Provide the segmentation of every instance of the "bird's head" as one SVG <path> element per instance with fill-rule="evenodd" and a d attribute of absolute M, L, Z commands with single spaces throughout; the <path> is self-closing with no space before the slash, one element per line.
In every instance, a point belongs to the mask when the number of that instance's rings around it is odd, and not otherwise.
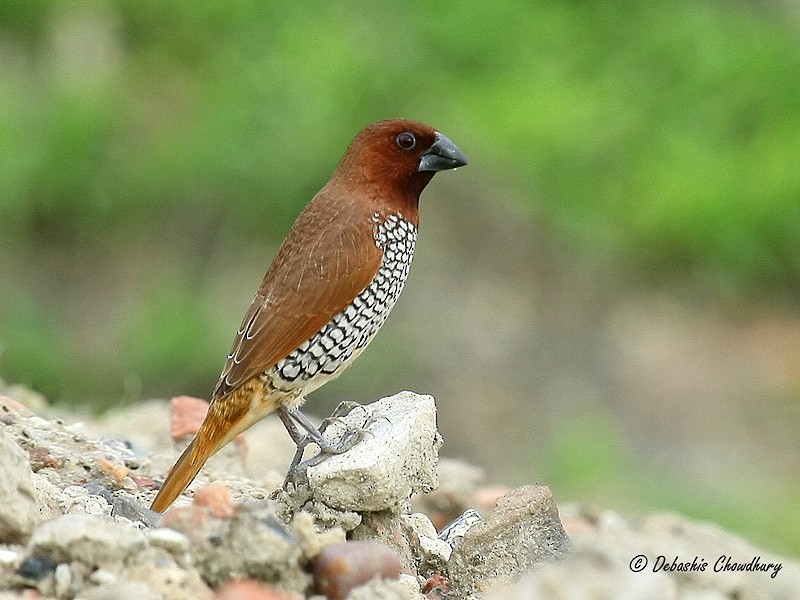
<path fill-rule="evenodd" d="M 467 164 L 466 158 L 450 139 L 428 125 L 405 119 L 395 119 L 376 122 L 366 127 L 355 137 L 337 170 L 337 174 L 353 182 L 359 180 L 373 187 L 399 192 L 418 201 L 419 195 L 436 172 L 456 168 Z"/>

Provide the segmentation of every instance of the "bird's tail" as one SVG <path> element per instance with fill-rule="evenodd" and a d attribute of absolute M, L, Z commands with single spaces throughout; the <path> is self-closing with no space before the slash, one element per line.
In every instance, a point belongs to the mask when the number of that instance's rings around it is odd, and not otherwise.
<path fill-rule="evenodd" d="M 195 437 L 186 448 L 171 470 L 151 506 L 151 510 L 163 513 L 187 487 L 193 480 L 203 465 L 213 452 L 203 456 L 198 450 L 197 437 Z"/>
<path fill-rule="evenodd" d="M 151 511 L 164 512 L 191 483 L 207 460 L 230 441 L 264 415 L 255 415 L 249 408 L 249 402 L 235 394 L 221 401 L 212 402 L 206 416 L 195 437 L 186 448 L 169 473 L 151 506 Z"/>

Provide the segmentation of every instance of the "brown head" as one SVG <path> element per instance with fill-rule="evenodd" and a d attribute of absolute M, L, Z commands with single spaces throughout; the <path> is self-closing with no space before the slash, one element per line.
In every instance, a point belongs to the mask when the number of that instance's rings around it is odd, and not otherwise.
<path fill-rule="evenodd" d="M 353 140 L 331 179 L 328 186 L 346 186 L 350 189 L 357 187 L 368 189 L 374 198 L 395 198 L 399 193 L 416 213 L 420 194 L 436 172 L 456 168 L 467 164 L 467 160 L 457 147 L 445 136 L 431 127 L 419 122 L 403 119 L 393 119 L 376 122 L 364 128 Z"/>

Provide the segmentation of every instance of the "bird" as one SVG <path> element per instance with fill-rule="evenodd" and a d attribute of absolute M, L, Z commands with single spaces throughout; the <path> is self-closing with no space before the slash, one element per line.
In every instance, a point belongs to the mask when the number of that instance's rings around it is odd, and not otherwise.
<path fill-rule="evenodd" d="M 277 412 L 298 450 L 289 472 L 295 467 L 306 444 L 314 441 L 322 453 L 340 453 L 359 441 L 359 431 L 350 431 L 337 445 L 330 442 L 299 409 L 308 394 L 335 378 L 359 356 L 383 324 L 405 285 L 414 252 L 419 222 L 419 197 L 436 172 L 464 167 L 468 160 L 451 140 L 431 126 L 408 119 L 388 119 L 369 124 L 355 136 L 328 182 L 301 212 L 275 256 L 242 321 L 203 420 L 197 432 L 166 477 L 150 508 L 163 513 L 188 487 L 208 459 L 239 434 L 272 412 Z"/>

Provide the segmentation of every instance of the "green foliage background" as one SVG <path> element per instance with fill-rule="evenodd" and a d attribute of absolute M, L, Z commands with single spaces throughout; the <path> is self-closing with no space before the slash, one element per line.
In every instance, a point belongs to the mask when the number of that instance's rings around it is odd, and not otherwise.
<path fill-rule="evenodd" d="M 623 265 L 643 282 L 689 283 L 724 301 L 796 304 L 800 267 L 800 16 L 769 3 L 508 1 L 291 3 L 254 0 L 219 2 L 115 0 L 68 3 L 51 0 L 4 0 L 0 7 L 0 372 L 5 380 L 25 382 L 54 399 L 109 404 L 159 393 L 207 392 L 220 367 L 219 347 L 226 348 L 242 305 L 220 311 L 236 273 L 234 259 L 263 265 L 303 205 L 324 183 L 354 132 L 375 119 L 401 115 L 428 121 L 448 133 L 471 159 L 471 181 L 488 204 L 523 212 L 563 248 Z M 565 471 L 578 472 L 570 457 L 586 454 L 584 446 L 559 453 Z"/>

